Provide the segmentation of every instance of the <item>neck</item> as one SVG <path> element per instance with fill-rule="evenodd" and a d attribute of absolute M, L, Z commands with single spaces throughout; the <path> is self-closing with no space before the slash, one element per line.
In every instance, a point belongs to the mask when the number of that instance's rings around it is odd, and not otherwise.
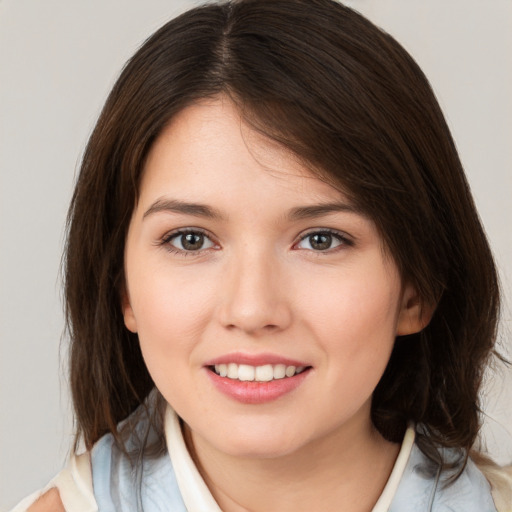
<path fill-rule="evenodd" d="M 273 510 L 298 512 L 311 510 L 363 512 L 371 511 L 382 491 L 391 472 L 400 447 L 385 440 L 372 425 L 368 414 L 368 422 L 357 421 L 323 438 L 313 440 L 292 453 L 276 457 L 240 457 L 220 452 L 186 427 L 185 438 L 190 452 L 202 476 L 223 512 L 255 512 Z"/>

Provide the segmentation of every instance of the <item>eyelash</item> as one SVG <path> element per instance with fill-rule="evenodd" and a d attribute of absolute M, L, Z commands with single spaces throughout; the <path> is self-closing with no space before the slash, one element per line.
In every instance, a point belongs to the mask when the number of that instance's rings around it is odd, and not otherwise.
<path fill-rule="evenodd" d="M 211 236 L 205 231 L 199 228 L 187 228 L 174 231 L 165 235 L 158 244 L 164 247 L 171 253 L 187 256 L 192 256 L 197 255 L 213 247 L 208 247 L 204 249 L 192 250 L 186 250 L 175 247 L 171 244 L 171 241 L 180 237 L 190 234 L 201 235 L 215 246 L 216 245 Z M 315 235 L 327 235 L 335 239 L 340 242 L 338 246 L 322 250 L 309 250 L 317 255 L 336 252 L 344 247 L 350 247 L 354 245 L 354 241 L 345 234 L 339 231 L 330 229 L 316 229 L 305 234 L 292 246 L 295 247 L 302 242 Z"/>
<path fill-rule="evenodd" d="M 206 239 L 210 240 L 213 245 L 216 245 L 211 236 L 205 231 L 199 228 L 188 228 L 186 229 L 182 229 L 166 234 L 161 241 L 159 245 L 165 246 L 166 250 L 171 253 L 178 254 L 184 256 L 192 256 L 197 255 L 211 248 L 201 249 L 195 251 L 191 250 L 185 250 L 174 247 L 171 243 L 172 240 L 189 234 L 202 235 Z"/>
<path fill-rule="evenodd" d="M 340 242 L 340 244 L 334 248 L 330 248 L 323 250 L 310 250 L 317 255 L 328 254 L 341 250 L 345 247 L 351 247 L 354 245 L 354 241 L 342 232 L 336 230 L 330 229 L 316 229 L 309 232 L 302 236 L 299 240 L 294 246 L 298 245 L 298 244 L 314 235 L 326 235 L 330 236 Z"/>

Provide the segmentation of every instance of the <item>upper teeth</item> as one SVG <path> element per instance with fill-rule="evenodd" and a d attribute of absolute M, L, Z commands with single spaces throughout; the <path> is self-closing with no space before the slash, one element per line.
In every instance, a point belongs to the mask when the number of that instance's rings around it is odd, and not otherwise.
<path fill-rule="evenodd" d="M 283 364 L 272 365 L 270 364 L 259 366 L 253 366 L 242 364 L 230 363 L 228 364 L 223 364 L 215 365 L 215 372 L 222 377 L 226 377 L 232 379 L 236 379 L 242 381 L 254 381 L 267 382 L 276 379 L 281 379 L 287 377 L 291 377 L 303 371 L 306 367 L 302 366 L 287 366 Z"/>

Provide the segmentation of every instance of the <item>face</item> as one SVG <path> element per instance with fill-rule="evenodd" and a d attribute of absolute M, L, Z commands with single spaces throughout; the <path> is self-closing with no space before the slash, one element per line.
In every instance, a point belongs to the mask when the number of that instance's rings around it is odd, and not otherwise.
<path fill-rule="evenodd" d="M 420 328 L 415 324 L 416 303 L 413 291 L 403 286 L 393 261 L 387 256 L 373 222 L 355 209 L 339 191 L 316 178 L 288 152 L 243 124 L 235 107 L 226 99 L 220 98 L 189 107 L 174 118 L 152 147 L 144 170 L 139 199 L 132 217 L 125 250 L 126 294 L 123 306 L 126 328 L 138 333 L 144 359 L 156 386 L 189 427 L 194 440 L 226 454 L 248 457 L 271 457 L 293 453 L 321 440 L 337 438 L 349 429 L 369 428 L 371 395 L 385 369 L 397 334 L 406 334 Z"/>

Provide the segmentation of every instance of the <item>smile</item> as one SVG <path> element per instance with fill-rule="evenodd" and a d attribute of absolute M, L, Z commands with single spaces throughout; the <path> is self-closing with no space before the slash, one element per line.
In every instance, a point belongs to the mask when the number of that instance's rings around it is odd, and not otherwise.
<path fill-rule="evenodd" d="M 227 363 L 229 364 L 217 364 L 210 368 L 219 376 L 234 380 L 243 381 L 269 382 L 275 380 L 289 378 L 301 373 L 307 368 L 304 366 L 298 366 L 279 364 L 274 365 L 268 364 L 257 366 L 253 366 L 246 364 Z"/>
<path fill-rule="evenodd" d="M 204 368 L 208 370 L 206 374 L 215 388 L 230 399 L 243 404 L 262 404 L 281 399 L 290 394 L 299 387 L 312 373 L 313 367 L 306 364 L 304 362 L 270 354 L 249 355 L 243 354 L 230 354 L 208 361 Z"/>

